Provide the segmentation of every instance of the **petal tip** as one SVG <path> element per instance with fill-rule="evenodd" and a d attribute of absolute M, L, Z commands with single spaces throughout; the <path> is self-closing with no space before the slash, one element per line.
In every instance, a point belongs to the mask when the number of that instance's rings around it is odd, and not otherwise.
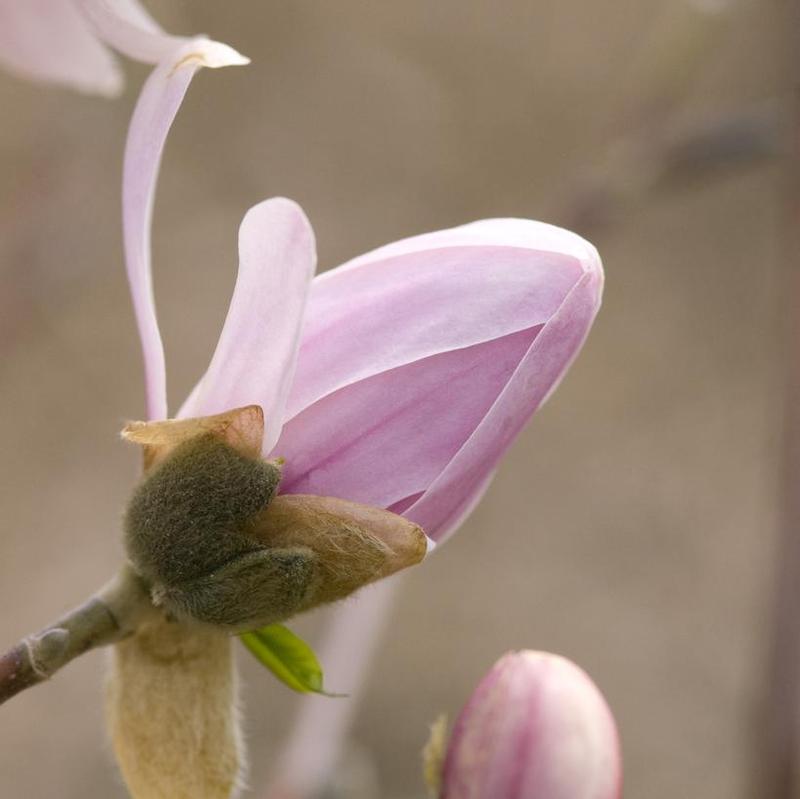
<path fill-rule="evenodd" d="M 264 200 L 249 208 L 242 221 L 240 228 L 240 233 L 252 225 L 265 225 L 266 229 L 273 228 L 276 217 L 281 217 L 282 221 L 292 224 L 307 237 L 315 249 L 315 240 L 312 226 L 302 207 L 295 201 L 285 197 L 279 196 Z"/>
<path fill-rule="evenodd" d="M 242 66 L 250 63 L 250 59 L 237 51 L 229 45 L 202 37 L 196 37 L 178 52 L 174 70 L 189 65 L 215 69 L 230 66 Z"/>

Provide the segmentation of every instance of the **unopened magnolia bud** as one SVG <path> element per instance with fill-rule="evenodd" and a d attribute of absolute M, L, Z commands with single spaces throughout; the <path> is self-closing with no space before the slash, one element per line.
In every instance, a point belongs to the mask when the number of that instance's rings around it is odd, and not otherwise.
<path fill-rule="evenodd" d="M 433 786 L 439 799 L 617 799 L 621 794 L 621 772 L 618 737 L 613 717 L 597 687 L 581 669 L 563 657 L 541 652 L 523 651 L 510 653 L 500 659 L 480 683 L 457 719 L 447 749 L 440 785 Z"/>
<path fill-rule="evenodd" d="M 192 619 L 237 631 L 249 630 L 286 619 L 299 612 L 345 597 L 363 585 L 421 561 L 426 551 L 426 538 L 419 527 L 388 511 L 330 498 L 310 496 L 274 496 L 280 479 L 280 466 L 258 457 L 263 418 L 250 407 L 203 419 L 138 424 L 128 427 L 123 435 L 145 446 L 146 476 L 132 497 L 125 516 L 125 546 L 132 565 L 151 583 L 153 600 L 177 617 Z"/>

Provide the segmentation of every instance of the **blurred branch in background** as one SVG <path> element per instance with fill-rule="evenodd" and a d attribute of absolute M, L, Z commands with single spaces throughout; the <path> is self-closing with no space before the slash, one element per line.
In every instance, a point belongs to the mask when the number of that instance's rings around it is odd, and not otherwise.
<path fill-rule="evenodd" d="M 666 5 L 644 34 L 616 90 L 617 100 L 610 103 L 607 144 L 595 165 L 583 169 L 573 178 L 554 213 L 559 222 L 586 235 L 621 221 L 629 208 L 657 192 L 699 186 L 703 182 L 781 155 L 786 149 L 783 138 L 785 106 L 782 98 L 767 99 L 745 107 L 710 113 L 700 120 L 679 124 L 676 120 L 703 71 L 712 60 L 737 8 L 746 5 L 746 0 L 687 0 Z"/>
<path fill-rule="evenodd" d="M 683 103 L 697 82 L 698 77 L 717 52 L 717 45 L 730 25 L 734 10 L 746 4 L 747 0 L 682 0 L 678 2 L 663 4 L 660 13 L 654 17 L 648 30 L 643 31 L 625 72 L 620 77 L 616 89 L 618 109 L 611 103 L 608 121 L 609 139 L 614 140 L 628 133 L 646 128 L 655 128 L 660 122 L 670 118 Z"/>
<path fill-rule="evenodd" d="M 654 193 L 703 185 L 713 178 L 727 175 L 734 171 L 751 167 L 780 156 L 786 151 L 784 131 L 785 103 L 777 99 L 768 100 L 681 128 L 652 130 L 649 125 L 640 132 L 626 136 L 612 145 L 602 163 L 587 171 L 575 182 L 557 217 L 564 224 L 585 233 L 621 222 L 627 209 L 647 199 Z"/>

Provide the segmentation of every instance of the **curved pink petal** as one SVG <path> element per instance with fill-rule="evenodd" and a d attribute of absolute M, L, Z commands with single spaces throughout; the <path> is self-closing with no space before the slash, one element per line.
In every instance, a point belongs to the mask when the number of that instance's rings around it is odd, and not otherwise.
<path fill-rule="evenodd" d="M 588 271 L 568 294 L 561 306 L 542 328 L 495 402 L 457 453 L 423 495 L 404 515 L 420 524 L 438 544 L 453 532 L 463 517 L 465 507 L 484 491 L 500 459 L 535 411 L 555 389 L 577 355 L 588 333 L 599 306 L 602 277 L 598 271 Z"/>
<path fill-rule="evenodd" d="M 534 248 L 542 252 L 558 253 L 572 257 L 585 264 L 598 258 L 596 248 L 588 241 L 568 230 L 543 222 L 521 218 L 494 218 L 480 220 L 452 228 L 421 234 L 387 244 L 355 258 L 338 268 L 337 272 L 353 269 L 385 260 L 391 257 L 456 246 L 486 246 L 495 247 L 499 245 L 529 249 Z"/>
<path fill-rule="evenodd" d="M 613 717 L 603 697 L 588 675 L 570 661 L 548 653 L 525 651 L 507 654 L 500 659 L 480 683 L 457 719 L 448 747 L 443 772 L 442 799 L 618 799 L 621 793 L 621 762 L 618 737 Z"/>
<path fill-rule="evenodd" d="M 440 352 L 465 347 L 545 322 L 586 268 L 600 268 L 595 248 L 573 233 L 543 223 L 514 219 L 486 220 L 397 242 L 369 253 L 318 277 L 313 286 L 296 381 L 288 409 L 288 419 L 329 393 L 364 378 Z"/>
<path fill-rule="evenodd" d="M 304 213 L 296 203 L 283 198 L 275 198 L 261 203 L 248 211 L 241 225 L 239 237 L 240 267 L 227 319 L 208 370 L 180 412 L 181 416 L 209 415 L 249 404 L 260 404 L 265 416 L 264 451 L 268 453 L 274 446 L 280 433 L 286 402 L 293 379 L 307 295 L 316 264 L 315 240 L 312 229 Z"/>
<path fill-rule="evenodd" d="M 123 85 L 123 77 L 114 57 L 99 40 L 72 0 L 0 0 L 0 64 L 12 71 L 30 79 L 63 84 L 82 91 L 109 96 L 119 95 Z"/>
<path fill-rule="evenodd" d="M 286 458 L 283 491 L 329 494 L 387 507 L 413 497 L 403 513 L 420 522 L 434 540 L 441 541 L 485 487 L 503 452 L 560 380 L 585 339 L 601 300 L 602 270 L 595 249 L 578 236 L 545 224 L 520 220 L 490 220 L 400 242 L 360 258 L 314 280 L 287 421 L 275 451 Z"/>
<path fill-rule="evenodd" d="M 167 416 L 166 376 L 163 347 L 157 322 L 152 284 L 150 241 L 153 203 L 160 161 L 167 135 L 193 76 L 199 67 L 208 65 L 223 66 L 225 54 L 230 51 L 230 65 L 242 63 L 242 57 L 229 48 L 204 39 L 187 41 L 159 64 L 145 83 L 133 114 L 126 144 L 123 171 L 123 229 L 126 263 L 133 303 L 143 350 L 148 419 L 161 419 Z"/>
<path fill-rule="evenodd" d="M 165 33 L 158 24 L 136 0 L 73 0 L 91 23 L 97 34 L 108 44 L 116 50 L 134 60 L 155 64 L 167 57 L 186 42 L 187 38 L 174 36 Z"/>

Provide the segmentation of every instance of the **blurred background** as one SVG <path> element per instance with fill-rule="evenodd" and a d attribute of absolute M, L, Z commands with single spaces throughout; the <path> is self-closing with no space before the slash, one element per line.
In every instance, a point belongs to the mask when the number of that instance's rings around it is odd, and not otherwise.
<path fill-rule="evenodd" d="M 210 359 L 234 283 L 237 227 L 247 207 L 271 195 L 299 200 L 315 226 L 322 269 L 391 240 L 484 217 L 521 215 L 571 227 L 597 244 L 607 271 L 605 304 L 586 346 L 560 390 L 515 445 L 483 503 L 442 551 L 406 576 L 344 754 L 342 797 L 408 799 L 424 796 L 419 754 L 430 723 L 442 710 L 454 715 L 488 667 L 509 648 L 545 649 L 569 656 L 591 674 L 613 707 L 622 735 L 627 796 L 651 799 L 765 797 L 771 728 L 764 711 L 774 673 L 772 636 L 779 569 L 784 370 L 782 311 L 787 288 L 789 171 L 785 154 L 791 137 L 790 10 L 786 1 L 454 0 L 387 2 L 272 0 L 147 2 L 167 30 L 209 33 L 252 57 L 252 66 L 198 75 L 168 141 L 155 212 L 154 266 L 174 410 Z M 0 76 L 0 510 L 0 641 L 4 647 L 53 619 L 108 579 L 121 557 L 119 514 L 138 472 L 138 453 L 116 437 L 123 421 L 143 416 L 142 363 L 122 265 L 119 199 L 122 148 L 130 114 L 146 70 L 129 64 L 126 95 L 110 102 Z M 0 725 L 0 795 L 68 799 L 124 796 L 104 734 L 100 686 L 106 653 L 94 652 L 3 707 Z M 252 762 L 249 797 L 260 795 L 297 700 L 242 651 L 243 697 Z M 312 615 L 295 627 L 313 639 L 323 617 Z"/>

